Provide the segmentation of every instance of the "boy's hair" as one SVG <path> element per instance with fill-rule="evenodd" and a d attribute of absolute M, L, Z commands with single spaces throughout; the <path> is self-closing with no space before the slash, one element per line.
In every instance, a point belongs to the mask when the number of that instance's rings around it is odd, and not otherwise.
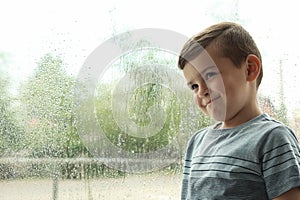
<path fill-rule="evenodd" d="M 261 63 L 261 68 L 260 73 L 256 81 L 256 87 L 258 88 L 261 82 L 263 75 L 262 64 L 262 60 L 261 55 L 253 39 L 249 33 L 241 26 L 235 23 L 231 22 L 223 22 L 211 26 L 202 31 L 191 38 L 186 42 L 181 51 L 178 62 L 178 68 L 183 69 L 187 63 L 197 57 L 201 52 L 204 49 L 213 42 L 220 47 L 220 51 L 222 55 L 228 58 L 238 67 L 239 67 L 249 54 L 253 54 L 257 56 Z"/>

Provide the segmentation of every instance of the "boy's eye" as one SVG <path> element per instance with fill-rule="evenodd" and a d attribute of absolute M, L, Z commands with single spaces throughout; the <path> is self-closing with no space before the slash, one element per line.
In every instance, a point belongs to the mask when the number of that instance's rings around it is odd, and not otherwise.
<path fill-rule="evenodd" d="M 193 84 L 189 87 L 193 90 L 194 90 L 198 88 L 198 85 L 197 84 Z"/>
<path fill-rule="evenodd" d="M 217 75 L 217 72 L 209 72 L 205 74 L 204 77 L 205 80 L 208 80 L 214 76 Z"/>

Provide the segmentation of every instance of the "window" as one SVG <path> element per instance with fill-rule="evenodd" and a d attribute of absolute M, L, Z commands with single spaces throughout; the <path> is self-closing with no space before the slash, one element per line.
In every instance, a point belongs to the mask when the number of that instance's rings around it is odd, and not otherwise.
<path fill-rule="evenodd" d="M 146 199 L 152 200 L 179 199 L 181 183 L 182 161 L 186 143 L 191 135 L 197 130 L 213 122 L 203 115 L 193 103 L 192 96 L 177 66 L 177 58 L 179 49 L 185 40 L 209 25 L 221 21 L 234 21 L 243 25 L 253 36 L 262 54 L 263 60 L 264 77 L 259 90 L 261 107 L 265 112 L 290 126 L 298 136 L 300 132 L 300 104 L 297 86 L 299 56 L 296 52 L 299 42 L 297 30 L 290 26 L 298 15 L 294 3 L 287 2 L 230 0 L 196 1 L 190 0 L 179 3 L 171 1 L 99 1 L 93 0 L 78 2 L 57 1 L 39 2 L 33 0 L 21 2 L 14 1 L 3 1 L 0 10 L 0 20 L 2 27 L 0 35 L 0 188 L 0 199 Z"/>

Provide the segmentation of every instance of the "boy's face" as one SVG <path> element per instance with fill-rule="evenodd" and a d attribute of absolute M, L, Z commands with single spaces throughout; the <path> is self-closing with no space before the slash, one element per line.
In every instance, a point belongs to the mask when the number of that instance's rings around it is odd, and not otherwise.
<path fill-rule="evenodd" d="M 236 67 L 229 58 L 224 57 L 217 53 L 217 49 L 213 45 L 209 45 L 201 54 L 191 61 L 186 64 L 183 70 L 184 75 L 189 87 L 194 91 L 194 99 L 196 103 L 203 112 L 218 121 L 226 121 L 232 119 L 246 107 L 247 101 L 249 101 L 249 88 L 247 85 L 247 66 L 243 63 L 240 68 Z"/>

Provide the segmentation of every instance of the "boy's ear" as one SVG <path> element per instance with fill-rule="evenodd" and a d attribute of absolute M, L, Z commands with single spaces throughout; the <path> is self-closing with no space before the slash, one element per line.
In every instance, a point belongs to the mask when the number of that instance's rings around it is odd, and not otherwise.
<path fill-rule="evenodd" d="M 252 81 L 256 80 L 260 72 L 261 68 L 261 63 L 259 59 L 256 55 L 250 54 L 249 54 L 246 59 L 247 71 L 247 81 Z"/>

